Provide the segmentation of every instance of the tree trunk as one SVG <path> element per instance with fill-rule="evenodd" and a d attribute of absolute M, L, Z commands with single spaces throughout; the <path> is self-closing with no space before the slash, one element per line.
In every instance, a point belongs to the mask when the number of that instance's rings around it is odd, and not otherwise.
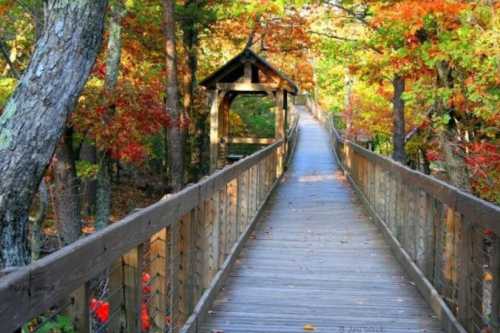
<path fill-rule="evenodd" d="M 8 102 L 0 119 L 0 174 L 2 175 L 0 183 L 0 260 L 4 266 L 15 266 L 27 264 L 30 256 L 27 239 L 28 233 L 29 208 L 43 175 L 64 130 L 67 117 L 72 110 L 94 64 L 101 44 L 104 19 L 107 4 L 107 0 L 45 0 L 45 29 L 37 44 L 29 66 L 22 76 L 19 84 Z"/>
<path fill-rule="evenodd" d="M 37 214 L 31 222 L 31 260 L 38 260 L 40 256 L 42 243 L 42 226 L 45 219 L 48 208 L 49 203 L 49 199 L 48 186 L 43 178 L 38 189 L 39 195 L 39 205 Z"/>
<path fill-rule="evenodd" d="M 171 125 L 168 131 L 168 159 L 170 175 L 170 186 L 174 192 L 178 191 L 183 187 L 184 180 L 183 145 L 181 123 L 181 117 L 179 105 L 179 95 L 177 73 L 177 62 L 176 39 L 175 33 L 176 31 L 174 6 L 175 6 L 174 0 L 163 0 L 164 8 L 165 26 L 166 48 L 167 96 L 166 111 L 170 118 Z"/>
<path fill-rule="evenodd" d="M 404 113 L 405 109 L 405 104 L 402 98 L 402 94 L 404 93 L 405 89 L 405 78 L 398 75 L 396 75 L 392 82 L 394 88 L 393 105 L 393 154 L 392 156 L 394 160 L 404 164 L 406 163 L 405 140 L 405 117 Z"/>
<path fill-rule="evenodd" d="M 105 82 L 106 95 L 110 97 L 114 94 L 119 76 L 121 59 L 122 45 L 122 30 L 121 21 L 125 13 L 122 1 L 113 1 L 111 7 L 111 13 L 109 31 L 109 38 L 107 48 L 106 73 Z M 111 159 L 106 149 L 102 149 L 98 152 L 99 168 L 97 179 L 97 189 L 96 218 L 95 227 L 97 231 L 103 228 L 108 224 L 111 211 L 111 198 L 112 194 L 111 185 Z M 104 119 L 105 123 L 111 122 L 115 112 L 115 105 L 109 105 Z"/>
<path fill-rule="evenodd" d="M 197 181 L 201 175 L 202 155 L 201 148 L 204 122 L 203 115 L 196 113 L 193 107 L 194 95 L 197 78 L 198 60 L 197 56 L 199 43 L 198 34 L 195 18 L 190 16 L 183 20 L 182 24 L 183 34 L 183 45 L 187 55 L 187 72 L 183 75 L 184 93 L 183 105 L 185 114 L 189 115 L 190 121 L 189 131 L 186 140 L 186 147 L 189 147 L 188 158 L 190 165 L 188 169 L 190 182 Z M 186 7 L 194 6 L 199 9 L 198 0 L 188 0 L 185 4 Z"/>
<path fill-rule="evenodd" d="M 458 121 L 455 117 L 453 111 L 441 100 L 436 101 L 436 112 L 441 116 L 448 114 L 450 118 L 449 122 L 445 128 L 441 129 L 438 135 L 445 163 L 445 168 L 447 172 L 450 183 L 455 186 L 469 192 L 471 191 L 471 185 L 468 171 L 464 156 L 465 152 L 462 148 L 460 142 L 460 134 L 458 133 L 457 126 Z M 437 64 L 438 80 L 438 87 L 453 88 L 454 84 L 452 69 L 447 62 L 443 61 Z"/>
<path fill-rule="evenodd" d="M 75 158 L 75 154 L 73 150 L 73 140 L 72 129 L 68 128 L 63 138 L 56 149 L 55 155 L 53 161 L 54 180 L 55 188 L 55 210 L 57 218 L 57 227 L 62 246 L 67 245 L 75 241 L 80 237 L 81 229 L 80 200 L 79 181 L 76 173 Z"/>
<path fill-rule="evenodd" d="M 111 212 L 111 182 L 110 161 L 109 156 L 106 152 L 100 151 L 98 154 L 98 164 L 99 170 L 97 176 L 97 188 L 96 197 L 97 201 L 96 210 L 95 229 L 100 230 L 108 225 L 109 219 Z"/>
<path fill-rule="evenodd" d="M 83 213 L 89 216 L 94 215 L 96 210 L 96 203 L 97 183 L 96 179 L 84 179 L 81 186 L 82 198 Z M 80 160 L 88 163 L 94 165 L 97 163 L 97 154 L 95 145 L 84 142 L 82 145 L 80 152 Z"/>
<path fill-rule="evenodd" d="M 345 89 L 344 105 L 344 109 L 346 113 L 346 134 L 348 138 L 352 139 L 353 116 L 352 93 L 353 82 L 353 78 L 348 68 L 346 68 L 345 71 L 344 83 Z"/>

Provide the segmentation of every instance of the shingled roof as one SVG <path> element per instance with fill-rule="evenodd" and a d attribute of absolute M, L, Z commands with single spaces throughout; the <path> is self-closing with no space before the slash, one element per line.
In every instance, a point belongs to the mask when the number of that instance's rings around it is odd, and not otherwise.
<path fill-rule="evenodd" d="M 279 80 L 286 84 L 286 90 L 290 93 L 294 95 L 298 93 L 299 89 L 295 82 L 282 73 L 275 67 L 268 62 L 263 58 L 251 50 L 247 48 L 240 53 L 199 83 L 204 86 L 210 89 L 215 89 L 217 83 L 232 83 L 243 77 L 245 64 L 249 62 L 252 64 L 253 79 L 253 83 L 259 83 L 259 76 L 258 71 L 262 70 L 266 71 Z"/>

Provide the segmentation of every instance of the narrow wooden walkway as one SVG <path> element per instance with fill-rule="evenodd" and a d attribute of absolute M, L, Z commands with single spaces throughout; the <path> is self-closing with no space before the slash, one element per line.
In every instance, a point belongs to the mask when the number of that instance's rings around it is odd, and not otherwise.
<path fill-rule="evenodd" d="M 327 132 L 307 113 L 301 112 L 300 135 L 296 153 L 287 173 L 265 209 L 256 229 L 255 235 L 248 241 L 210 312 L 201 332 L 247 333 L 258 332 L 274 333 L 279 332 L 287 333 L 309 331 L 334 333 L 429 332 L 441 332 L 438 322 L 412 283 L 408 280 L 387 246 L 381 234 L 369 219 L 339 170 L 328 142 Z"/>

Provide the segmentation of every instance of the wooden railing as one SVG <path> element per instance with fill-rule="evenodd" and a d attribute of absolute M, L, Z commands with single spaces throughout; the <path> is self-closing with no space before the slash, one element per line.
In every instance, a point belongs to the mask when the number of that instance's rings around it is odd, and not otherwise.
<path fill-rule="evenodd" d="M 397 257 L 415 283 L 419 290 L 441 320 L 446 332 L 500 332 L 500 207 L 487 202 L 437 179 L 415 171 L 342 138 L 333 126 L 332 116 L 324 111 L 312 100 L 308 99 L 307 105 L 312 114 L 324 123 L 330 133 L 333 146 L 339 162 L 348 178 L 384 234 Z"/>
<path fill-rule="evenodd" d="M 76 242 L 28 266 L 20 268 L 0 278 L 0 333 L 14 332 L 24 326 L 29 333 L 54 325 L 68 324 L 78 332 L 196 332 L 198 320 L 202 319 L 243 243 L 249 235 L 262 208 L 281 176 L 278 169 L 280 153 L 293 151 L 297 130 L 296 116 L 286 139 L 279 141 L 232 165 L 228 166 L 195 184 L 98 232 Z"/>

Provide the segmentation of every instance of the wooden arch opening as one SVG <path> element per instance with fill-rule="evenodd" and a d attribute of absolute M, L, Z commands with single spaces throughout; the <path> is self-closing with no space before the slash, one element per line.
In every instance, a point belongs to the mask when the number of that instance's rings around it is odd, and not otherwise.
<path fill-rule="evenodd" d="M 239 54 L 206 78 L 200 84 L 208 89 L 209 93 L 210 115 L 210 172 L 226 166 L 228 153 L 228 144 L 270 144 L 281 139 L 286 140 L 286 136 L 288 105 L 288 95 L 297 95 L 299 90 L 296 84 L 264 59 L 248 48 Z M 269 96 L 274 102 L 276 107 L 275 122 L 275 139 L 255 138 L 234 138 L 229 136 L 229 113 L 231 105 L 236 97 L 244 94 L 251 94 Z M 285 154 L 284 147 L 280 152 L 281 157 Z"/>

